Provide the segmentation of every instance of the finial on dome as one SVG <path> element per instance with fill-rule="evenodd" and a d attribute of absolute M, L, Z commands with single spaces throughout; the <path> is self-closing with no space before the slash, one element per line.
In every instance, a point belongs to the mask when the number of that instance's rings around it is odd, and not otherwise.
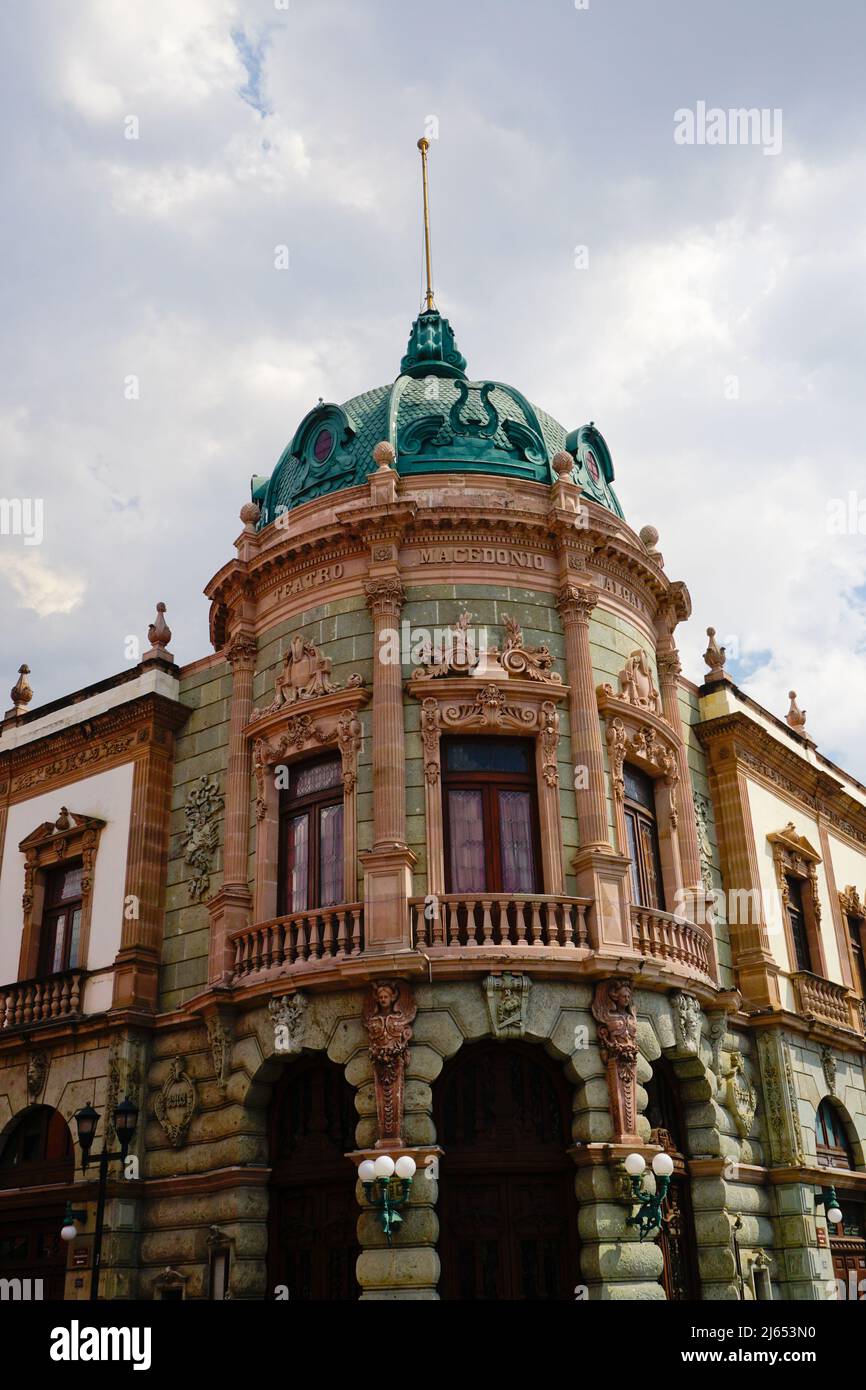
<path fill-rule="evenodd" d="M 261 516 L 261 509 L 258 502 L 250 501 L 243 504 L 240 510 L 239 516 L 244 526 L 245 533 L 254 533 Z"/>
<path fill-rule="evenodd" d="M 156 621 L 149 625 L 147 637 L 151 648 L 143 655 L 142 662 L 157 660 L 173 665 L 174 657 L 167 649 L 172 636 L 172 632 L 165 620 L 166 606 L 164 602 L 158 602 L 156 606 Z"/>
<path fill-rule="evenodd" d="M 790 727 L 806 737 L 809 737 L 805 728 L 806 722 L 806 711 L 799 708 L 797 704 L 797 699 L 796 692 L 792 690 L 789 693 L 790 707 L 785 717 L 786 721 Z"/>
<path fill-rule="evenodd" d="M 23 664 L 18 669 L 19 678 L 10 693 L 13 704 L 13 713 L 17 716 L 24 714 L 33 696 L 32 688 L 27 678 L 30 673 L 29 665 Z"/>
<path fill-rule="evenodd" d="M 432 266 L 429 203 L 427 153 L 429 149 L 429 140 L 423 137 L 417 141 L 417 147 L 421 153 L 422 173 L 423 211 L 426 272 L 426 281 L 425 306 L 427 313 L 434 310 L 434 298 L 432 286 Z"/>
<path fill-rule="evenodd" d="M 559 450 L 553 456 L 551 460 L 551 467 L 558 478 L 566 478 L 571 474 L 574 467 L 574 459 L 572 455 L 565 450 Z"/>
<path fill-rule="evenodd" d="M 639 531 L 639 537 L 644 545 L 648 555 L 659 567 L 663 567 L 664 562 L 661 552 L 656 548 L 659 540 L 659 534 L 656 528 L 650 525 L 646 525 Z"/>
<path fill-rule="evenodd" d="M 716 640 L 716 631 L 714 627 L 709 627 L 705 630 L 709 639 L 707 650 L 703 655 L 703 659 L 709 669 L 704 678 L 704 684 L 712 684 L 722 682 L 730 682 L 731 677 L 724 669 L 726 658 L 726 647 L 720 647 Z"/>
<path fill-rule="evenodd" d="M 372 457 L 377 466 L 380 471 L 384 471 L 393 468 L 396 460 L 395 450 L 389 441 L 383 440 L 376 444 L 372 451 Z"/>

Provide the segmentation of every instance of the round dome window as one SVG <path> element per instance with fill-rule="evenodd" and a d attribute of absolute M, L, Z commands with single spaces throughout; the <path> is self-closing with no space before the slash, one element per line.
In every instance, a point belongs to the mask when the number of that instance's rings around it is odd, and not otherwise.
<path fill-rule="evenodd" d="M 314 445 L 314 456 L 316 461 L 320 463 L 324 462 L 332 452 L 334 441 L 333 435 L 328 428 L 321 429 L 316 437 Z"/>

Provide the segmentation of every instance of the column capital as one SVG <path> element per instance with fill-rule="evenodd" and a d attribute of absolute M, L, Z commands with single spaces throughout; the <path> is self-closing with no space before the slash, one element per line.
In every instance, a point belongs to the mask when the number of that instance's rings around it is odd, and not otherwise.
<path fill-rule="evenodd" d="M 405 593 L 399 576 L 383 576 L 367 580 L 364 586 L 364 591 L 367 604 L 374 616 L 398 617 L 405 601 Z"/>
<path fill-rule="evenodd" d="M 598 590 L 594 585 L 568 583 L 562 586 L 557 595 L 556 606 L 562 619 L 588 624 L 589 618 L 598 602 L 600 595 Z"/>
<path fill-rule="evenodd" d="M 682 668 L 677 650 L 673 648 L 666 651 L 657 652 L 656 664 L 660 679 L 665 678 L 671 678 L 675 679 L 681 674 Z"/>
<path fill-rule="evenodd" d="M 224 654 L 226 659 L 232 667 L 233 671 L 244 670 L 254 671 L 257 653 L 257 644 L 255 636 L 251 633 L 242 632 L 235 635 L 224 650 Z"/>

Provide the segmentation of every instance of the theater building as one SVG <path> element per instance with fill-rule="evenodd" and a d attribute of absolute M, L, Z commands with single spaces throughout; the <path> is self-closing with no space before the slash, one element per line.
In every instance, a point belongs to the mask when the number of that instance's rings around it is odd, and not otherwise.
<path fill-rule="evenodd" d="M 113 1299 L 735 1299 L 765 1293 L 801 1301 L 844 1297 L 865 1278 L 866 788 L 820 754 L 795 703 L 777 717 L 736 687 L 711 636 L 703 686 L 682 677 L 676 631 L 691 612 L 687 585 L 668 576 L 654 528 L 635 530 L 619 508 L 610 451 L 594 423 L 567 429 L 504 382 L 470 377 L 450 325 L 427 298 L 393 383 L 307 413 L 270 476 L 256 479 L 224 567 L 209 581 L 210 649 L 189 666 L 176 665 L 162 608 L 139 664 L 40 708 L 22 671 L 0 731 L 0 1278 L 43 1278 L 47 1297 L 87 1298 L 94 1236 L 95 1170 L 83 1170 L 72 1115 L 87 1103 L 101 1113 L 96 1152 L 119 1099 L 140 1107 L 130 1177 L 112 1169 L 99 1293 Z M 390 1247 L 356 1169 L 381 1154 L 413 1156 L 418 1168 Z M 665 1152 L 674 1160 L 661 1231 L 641 1241 L 624 1157 Z M 86 1214 L 73 1241 L 59 1240 L 67 1201 Z M 827 1224 L 832 1186 L 843 1220 Z"/>

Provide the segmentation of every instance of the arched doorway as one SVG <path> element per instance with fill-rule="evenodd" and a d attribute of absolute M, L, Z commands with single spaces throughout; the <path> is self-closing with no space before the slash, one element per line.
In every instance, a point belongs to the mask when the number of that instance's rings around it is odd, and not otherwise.
<path fill-rule="evenodd" d="M 359 1214 L 352 1166 L 343 1155 L 354 1148 L 355 1113 L 353 1092 L 340 1068 L 323 1056 L 307 1056 L 287 1065 L 273 1092 L 269 1117 L 269 1139 L 272 1170 L 269 1187 L 268 1259 L 268 1299 L 284 1286 L 291 1300 L 353 1300 L 360 1296 L 354 1273 L 358 1254 L 356 1225 Z"/>
<path fill-rule="evenodd" d="M 856 1171 L 856 1160 L 848 1133 L 846 1117 L 831 1097 L 824 1097 L 816 1113 L 816 1153 L 818 1166 L 829 1169 L 828 1184 L 834 1182 L 843 1220 L 837 1224 L 828 1224 L 834 1275 L 845 1299 L 859 1299 L 866 1282 L 866 1208 L 858 1191 L 846 1190 L 843 1173 Z"/>
<path fill-rule="evenodd" d="M 68 1191 L 74 1180 L 74 1157 L 71 1133 L 62 1114 L 50 1106 L 34 1106 L 18 1116 L 0 1145 L 0 1279 L 42 1280 L 42 1299 L 63 1300 L 67 1247 L 60 1237 Z"/>
<path fill-rule="evenodd" d="M 693 1215 L 687 1166 L 685 1126 L 673 1071 L 666 1059 L 660 1057 L 653 1065 L 653 1075 L 646 1088 L 648 1097 L 646 1115 L 651 1125 L 652 1143 L 658 1144 L 669 1153 L 675 1165 L 664 1207 L 664 1220 L 658 1240 L 664 1259 L 661 1281 L 667 1299 L 673 1301 L 699 1300 L 701 1295 Z"/>
<path fill-rule="evenodd" d="M 574 1287 L 580 1280 L 575 1170 L 567 1151 L 571 1143 L 571 1095 L 560 1068 L 538 1049 L 514 1041 L 465 1045 L 446 1066 L 433 1091 L 437 1141 L 445 1151 L 440 1168 L 438 1212 L 440 1222 L 441 1298 L 450 1300 L 501 1299 L 532 1300 L 574 1299 Z"/>

